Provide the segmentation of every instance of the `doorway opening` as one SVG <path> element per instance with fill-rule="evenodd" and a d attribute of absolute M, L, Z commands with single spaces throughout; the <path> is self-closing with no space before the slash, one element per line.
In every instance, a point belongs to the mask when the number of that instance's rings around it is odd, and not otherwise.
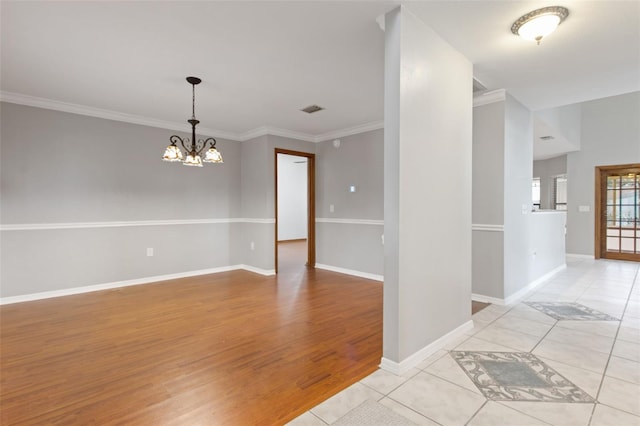
<path fill-rule="evenodd" d="M 614 166 L 598 166 L 595 171 L 596 183 L 595 193 L 596 191 L 595 250 L 595 259 L 601 258 L 636 261 L 640 261 L 640 163 Z"/>
<path fill-rule="evenodd" d="M 276 274 L 282 266 L 288 269 L 304 267 L 315 267 L 315 154 L 276 148 L 275 155 L 275 267 Z"/>

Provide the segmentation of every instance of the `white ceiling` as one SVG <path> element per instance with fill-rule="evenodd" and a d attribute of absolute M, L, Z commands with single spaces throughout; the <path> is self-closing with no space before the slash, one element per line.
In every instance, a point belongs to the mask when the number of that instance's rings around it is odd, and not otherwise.
<path fill-rule="evenodd" d="M 349 128 L 379 123 L 383 118 L 384 36 L 375 18 L 397 6 L 398 1 L 362 2 L 182 2 L 56 2 L 1 1 L 1 66 L 0 87 L 4 95 L 20 94 L 183 124 L 190 116 L 191 88 L 184 79 L 188 74 L 202 78 L 203 83 L 196 88 L 196 115 L 204 127 L 240 137 L 265 126 L 316 137 Z M 557 4 L 545 1 L 433 1 L 408 3 L 409 8 L 474 63 L 474 76 L 489 89 L 503 88 L 533 110 L 542 109 L 640 90 L 640 1 L 586 1 L 564 0 L 556 3 L 570 8 L 569 18 L 538 47 L 511 34 L 509 25 L 522 14 L 539 7 Z M 314 103 L 327 109 L 311 115 L 298 110 Z"/>

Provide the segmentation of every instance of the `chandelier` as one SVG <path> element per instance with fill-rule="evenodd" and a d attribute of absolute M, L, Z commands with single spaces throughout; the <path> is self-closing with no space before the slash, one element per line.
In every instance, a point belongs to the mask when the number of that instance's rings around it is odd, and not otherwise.
<path fill-rule="evenodd" d="M 196 141 L 196 125 L 200 122 L 195 117 L 195 86 L 201 82 L 201 79 L 196 77 L 186 77 L 187 82 L 192 85 L 192 118 L 186 121 L 192 125 L 192 136 L 191 141 L 187 138 L 182 138 L 176 135 L 171 135 L 170 140 L 171 144 L 166 149 L 163 158 L 164 161 L 173 162 L 182 162 L 183 165 L 189 166 L 202 167 L 204 162 L 215 163 L 223 163 L 222 155 L 216 149 L 216 140 L 211 137 L 204 140 L 201 139 Z M 209 148 L 206 152 L 204 160 L 201 158 L 201 154 L 207 146 L 209 144 Z M 177 145 L 179 141 L 185 152 L 185 156 Z"/>

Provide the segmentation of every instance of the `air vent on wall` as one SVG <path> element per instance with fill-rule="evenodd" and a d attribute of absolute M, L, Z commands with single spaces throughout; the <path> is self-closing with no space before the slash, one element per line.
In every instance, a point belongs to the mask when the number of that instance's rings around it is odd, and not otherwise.
<path fill-rule="evenodd" d="M 311 105 L 300 110 L 302 111 L 311 114 L 324 109 L 324 108 L 314 104 L 315 105 Z"/>
<path fill-rule="evenodd" d="M 545 136 L 541 136 L 539 139 L 546 141 L 556 139 L 553 136 L 549 135 Z"/>

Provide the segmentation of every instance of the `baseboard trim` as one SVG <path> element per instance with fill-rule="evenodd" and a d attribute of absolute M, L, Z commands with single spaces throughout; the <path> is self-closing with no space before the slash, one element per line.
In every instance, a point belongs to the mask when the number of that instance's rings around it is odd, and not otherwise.
<path fill-rule="evenodd" d="M 431 355 L 444 347 L 449 341 L 458 337 L 474 327 L 473 321 L 470 320 L 448 333 L 398 363 L 383 357 L 380 364 L 380 368 L 391 373 L 398 375 L 402 375 L 419 364 Z"/>
<path fill-rule="evenodd" d="M 268 270 L 251 266 L 250 265 L 240 264 L 239 266 L 238 264 L 236 269 L 242 269 L 251 272 L 266 276 L 272 276 L 276 274 L 276 273 L 275 269 L 272 269 Z"/>
<path fill-rule="evenodd" d="M 316 268 L 340 273 L 359 277 L 373 280 L 383 282 L 385 278 L 381 275 L 374 274 L 353 270 L 339 267 L 317 263 L 315 265 Z"/>
<path fill-rule="evenodd" d="M 478 302 L 495 304 L 500 305 L 504 305 L 505 303 L 504 299 L 497 298 L 473 293 L 471 297 L 473 301 L 478 301 Z"/>
<path fill-rule="evenodd" d="M 566 253 L 566 257 L 568 258 L 587 259 L 594 260 L 595 258 L 595 256 L 594 255 L 582 254 L 578 254 Z"/>
<path fill-rule="evenodd" d="M 519 291 L 505 299 L 498 298 L 472 293 L 472 300 L 487 303 L 491 303 L 503 306 L 512 304 L 522 299 L 537 287 L 550 279 L 562 270 L 566 269 L 567 265 L 563 264 L 547 273 L 535 280 Z"/>
<path fill-rule="evenodd" d="M 547 273 L 535 280 L 525 287 L 519 291 L 512 295 L 506 298 L 504 302 L 505 305 L 510 305 L 522 299 L 537 287 L 541 284 L 547 281 L 555 275 L 563 270 L 567 267 L 566 263 L 561 265 Z"/>
<path fill-rule="evenodd" d="M 245 270 L 267 276 L 271 275 L 275 275 L 275 270 L 267 270 L 243 264 L 235 265 L 170 274 L 140 278 L 138 279 L 126 280 L 94 285 L 42 292 L 23 295 L 0 298 L 0 305 L 4 305 L 46 299 L 99 291 L 152 283 L 201 275 L 211 274 L 236 270 Z"/>

